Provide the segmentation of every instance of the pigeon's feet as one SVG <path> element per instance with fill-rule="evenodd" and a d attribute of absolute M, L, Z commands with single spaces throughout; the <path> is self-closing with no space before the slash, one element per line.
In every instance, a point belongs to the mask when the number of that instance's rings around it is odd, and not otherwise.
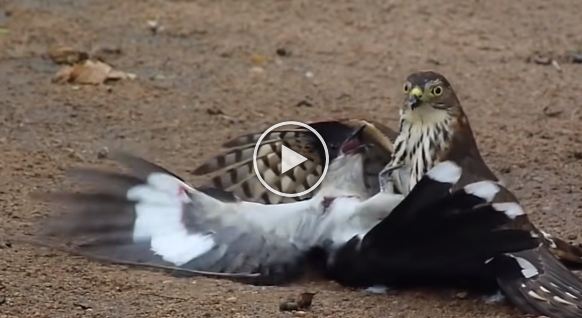
<path fill-rule="evenodd" d="M 505 295 L 503 295 L 501 291 L 497 291 L 495 294 L 486 296 L 483 297 L 484 302 L 491 305 L 501 304 L 505 302 L 506 298 Z"/>

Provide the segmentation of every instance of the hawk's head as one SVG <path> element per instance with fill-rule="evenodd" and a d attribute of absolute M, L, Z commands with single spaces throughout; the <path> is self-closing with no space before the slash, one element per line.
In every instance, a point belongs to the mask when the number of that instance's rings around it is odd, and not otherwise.
<path fill-rule="evenodd" d="M 458 99 L 448 80 L 442 75 L 433 71 L 424 71 L 414 73 L 408 76 L 403 88 L 403 92 L 405 97 L 401 112 L 403 119 L 413 122 L 417 122 L 421 121 L 424 124 L 436 122 L 441 122 L 452 117 L 462 116 L 462 110 Z"/>

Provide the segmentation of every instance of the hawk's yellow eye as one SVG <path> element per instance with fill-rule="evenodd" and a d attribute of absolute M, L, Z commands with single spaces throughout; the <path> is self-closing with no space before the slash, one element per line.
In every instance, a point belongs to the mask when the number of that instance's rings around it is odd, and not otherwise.
<path fill-rule="evenodd" d="M 410 82 L 406 82 L 404 85 L 403 89 L 404 93 L 408 93 L 411 89 L 411 84 Z"/>
<path fill-rule="evenodd" d="M 436 86 L 431 89 L 431 93 L 435 96 L 440 96 L 443 92 L 443 90 L 441 86 Z"/>

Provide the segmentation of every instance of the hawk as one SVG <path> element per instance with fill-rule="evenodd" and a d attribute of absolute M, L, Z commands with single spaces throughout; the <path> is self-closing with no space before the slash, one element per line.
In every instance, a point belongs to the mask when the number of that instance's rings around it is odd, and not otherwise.
<path fill-rule="evenodd" d="M 393 186 L 402 194 L 411 193 L 430 169 L 443 162 L 453 162 L 462 168 L 462 174 L 453 187 L 458 189 L 472 183 L 483 181 L 498 181 L 481 156 L 467 117 L 449 81 L 441 74 L 430 71 L 409 74 L 403 88 L 404 102 L 400 112 L 400 125 L 399 134 L 394 144 L 394 149 L 391 161 L 381 173 L 380 188 L 384 189 L 394 180 Z M 582 250 L 554 237 L 535 227 L 522 210 L 516 211 L 512 217 L 495 225 L 496 230 L 503 231 L 509 230 L 515 233 L 530 233 L 536 240 L 536 244 L 522 248 L 515 248 L 513 252 L 507 252 L 488 259 L 484 268 L 474 268 L 484 274 L 475 271 L 474 275 L 493 275 L 502 291 L 510 300 L 525 312 L 559 318 L 582 317 L 582 282 L 561 263 L 556 259 L 556 255 L 563 260 L 580 263 L 582 259 Z M 493 201 L 497 204 L 507 204 L 499 202 L 509 202 L 519 206 L 517 198 L 509 191 L 501 187 Z M 508 238 L 500 241 L 490 240 L 489 245 L 503 244 L 511 246 L 520 240 Z M 479 253 L 480 246 L 475 246 L 475 253 Z M 469 228 L 479 224 L 467 224 Z"/>

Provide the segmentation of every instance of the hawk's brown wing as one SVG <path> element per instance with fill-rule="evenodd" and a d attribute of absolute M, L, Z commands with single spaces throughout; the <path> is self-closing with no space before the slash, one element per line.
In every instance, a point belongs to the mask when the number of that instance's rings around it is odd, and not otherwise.
<path fill-rule="evenodd" d="M 325 161 L 324 151 L 317 136 L 303 127 L 287 126 L 274 130 L 265 136 L 257 153 L 257 167 L 265 182 L 278 191 L 286 193 L 296 193 L 311 188 L 323 173 Z M 269 204 L 297 201 L 310 198 L 311 194 L 293 198 L 282 197 L 270 192 L 260 182 L 254 172 L 253 161 L 254 148 L 263 132 L 256 132 L 235 137 L 223 144 L 226 150 L 219 154 L 208 159 L 194 170 L 195 175 L 208 175 L 210 178 L 205 185 L 233 192 L 243 199 Z M 390 159 L 392 150 L 392 143 L 398 133 L 388 127 L 375 122 L 357 119 L 340 119 L 338 120 L 322 121 L 309 123 L 322 137 L 327 145 L 330 159 L 337 156 L 340 144 L 349 136 L 364 125 L 363 138 L 369 147 L 366 156 L 365 164 L 366 182 L 372 194 L 379 191 L 377 175 Z M 281 175 L 281 151 L 283 145 L 310 159 Z"/>

